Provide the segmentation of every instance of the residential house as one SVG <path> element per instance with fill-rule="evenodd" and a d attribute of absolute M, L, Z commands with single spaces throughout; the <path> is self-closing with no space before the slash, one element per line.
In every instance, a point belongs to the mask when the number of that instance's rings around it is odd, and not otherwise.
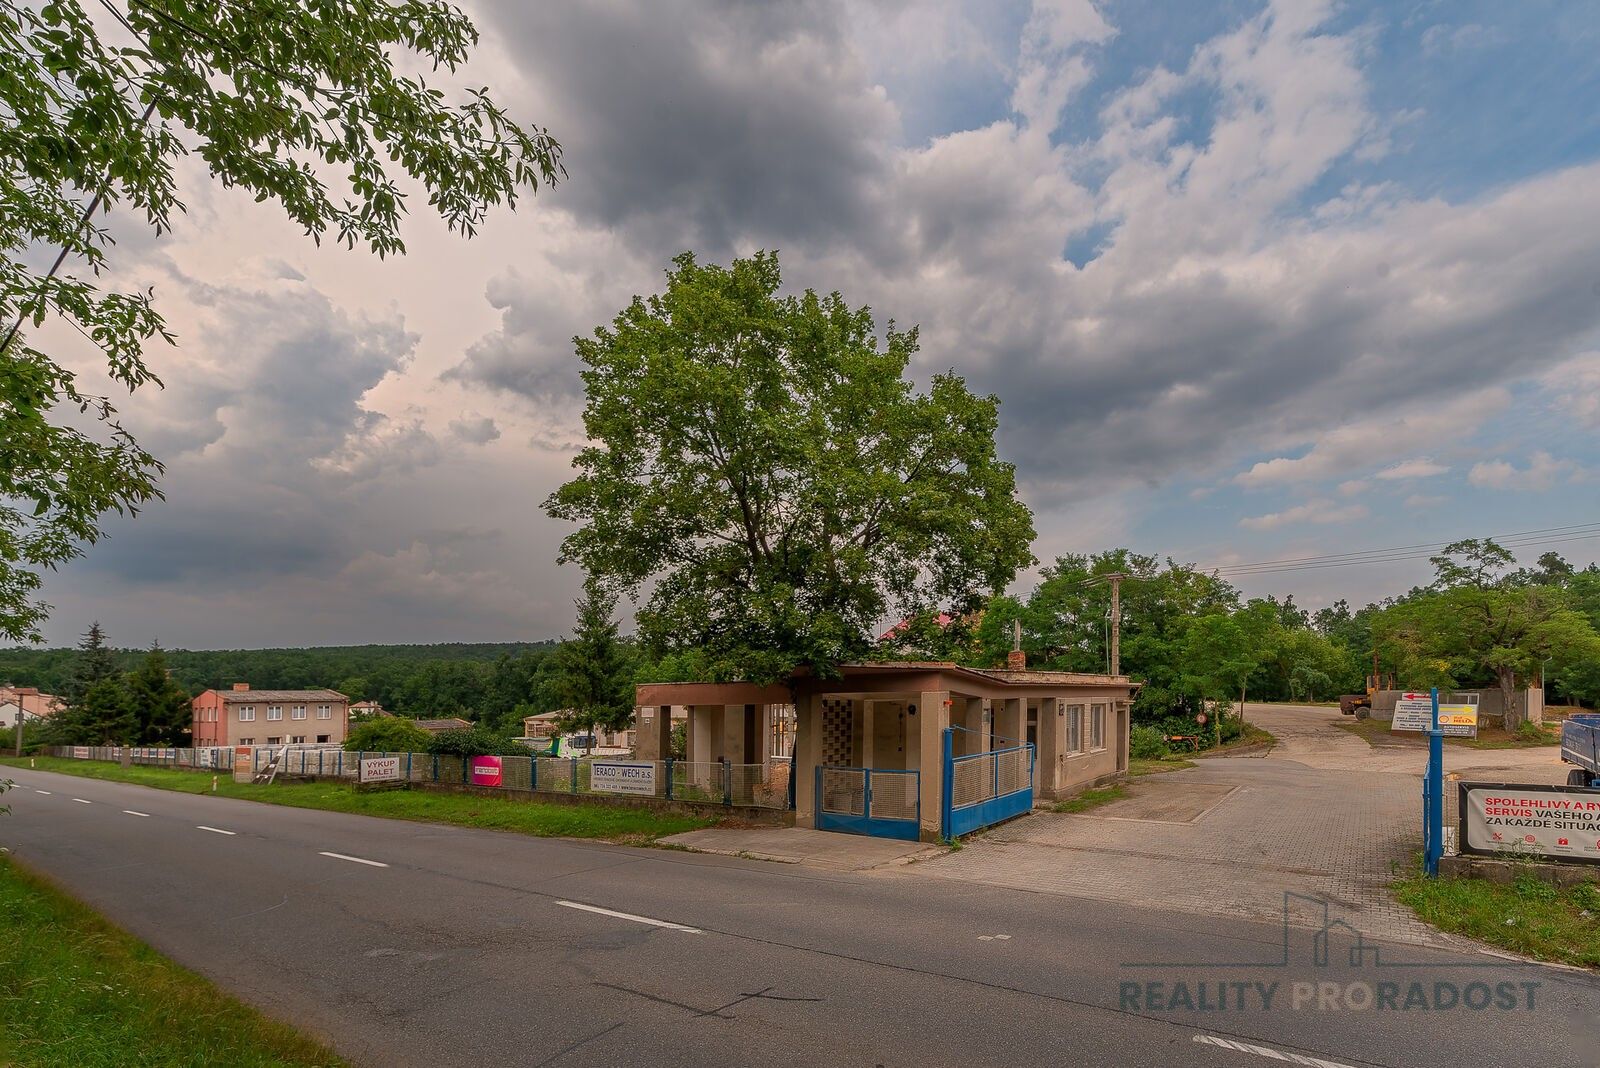
<path fill-rule="evenodd" d="M 342 745 L 348 733 L 350 705 L 347 696 L 332 690 L 251 690 L 248 683 L 234 683 L 231 690 L 207 690 L 193 699 L 193 743 L 196 747 L 270 745 Z"/>
<path fill-rule="evenodd" d="M 62 700 L 52 695 L 43 693 L 35 687 L 19 687 L 8 683 L 0 687 L 0 729 L 15 727 L 20 719 L 25 717 L 30 721 L 49 717 L 62 707 Z"/>

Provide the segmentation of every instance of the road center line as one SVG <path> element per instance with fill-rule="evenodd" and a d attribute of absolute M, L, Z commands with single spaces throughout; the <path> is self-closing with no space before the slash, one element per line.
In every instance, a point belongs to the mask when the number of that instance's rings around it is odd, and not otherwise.
<path fill-rule="evenodd" d="M 1194 1042 L 1247 1053 L 1282 1062 L 1316 1068 L 1353 1068 L 1346 1064 L 1227 1039 L 1211 1035 L 1198 1034 L 1194 1036 Z"/>
<path fill-rule="evenodd" d="M 44 790 L 40 790 L 36 789 L 35 792 L 42 795 L 51 795 L 51 791 Z"/>
<path fill-rule="evenodd" d="M 702 933 L 699 929 L 676 923 L 603 908 L 565 900 L 555 902 L 560 906 L 631 921 L 661 928 L 696 934 Z"/>
<path fill-rule="evenodd" d="M 196 829 L 200 830 L 224 835 L 233 836 L 237 834 L 237 832 L 221 829 L 203 825 L 197 825 Z"/>
<path fill-rule="evenodd" d="M 127 814 L 138 817 L 148 818 L 149 814 L 132 810 L 122 810 L 124 814 Z"/>
<path fill-rule="evenodd" d="M 79 798 L 72 798 L 73 801 L 77 803 L 92 804 L 92 802 L 88 800 Z"/>
<path fill-rule="evenodd" d="M 334 852 L 322 851 L 318 854 L 327 857 L 375 867 L 386 868 L 390 866 L 386 863 L 370 860 Z"/>

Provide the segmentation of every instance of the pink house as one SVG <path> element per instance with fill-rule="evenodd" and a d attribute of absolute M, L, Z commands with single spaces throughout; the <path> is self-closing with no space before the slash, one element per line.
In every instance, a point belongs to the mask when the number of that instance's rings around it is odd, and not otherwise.
<path fill-rule="evenodd" d="M 193 699 L 193 743 L 196 747 L 303 744 L 343 744 L 349 729 L 349 698 L 329 689 L 303 690 L 251 690 L 248 683 L 234 683 L 231 691 L 207 690 Z"/>

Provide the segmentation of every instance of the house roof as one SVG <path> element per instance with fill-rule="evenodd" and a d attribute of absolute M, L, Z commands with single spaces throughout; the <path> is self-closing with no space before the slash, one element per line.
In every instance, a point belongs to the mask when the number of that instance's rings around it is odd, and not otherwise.
<path fill-rule="evenodd" d="M 838 665 L 838 678 L 820 679 L 803 669 L 796 674 L 795 691 L 805 693 L 851 692 L 854 688 L 884 692 L 895 686 L 937 691 L 955 683 L 962 692 L 991 696 L 1016 688 L 1055 687 L 1123 689 L 1131 694 L 1139 687 L 1125 676 L 1063 672 L 968 668 L 948 661 L 877 661 Z M 722 683 L 690 682 L 686 683 L 649 683 L 636 686 L 636 702 L 641 705 L 758 703 L 787 703 L 792 695 L 787 683 L 764 686 L 740 682 Z"/>
<path fill-rule="evenodd" d="M 242 690 L 216 691 L 225 703 L 325 703 L 344 702 L 348 700 L 345 695 L 328 689 L 316 689 L 314 690 Z"/>
<path fill-rule="evenodd" d="M 414 721 L 419 728 L 431 731 L 439 731 L 459 729 L 467 729 L 472 727 L 472 722 L 454 717 L 447 718 L 419 719 Z"/>

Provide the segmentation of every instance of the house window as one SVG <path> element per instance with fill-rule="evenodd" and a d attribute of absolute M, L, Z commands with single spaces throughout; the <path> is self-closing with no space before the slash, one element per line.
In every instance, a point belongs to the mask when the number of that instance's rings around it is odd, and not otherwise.
<path fill-rule="evenodd" d="M 1102 704 L 1092 705 L 1091 718 L 1091 748 L 1097 751 L 1105 748 L 1105 728 L 1106 706 Z"/>
<path fill-rule="evenodd" d="M 303 744 L 305 741 L 305 736 L 294 736 L 290 739 L 292 744 Z"/>
<path fill-rule="evenodd" d="M 1082 719 L 1083 707 L 1079 705 L 1067 706 L 1068 736 L 1067 752 L 1072 753 L 1083 753 Z"/>
<path fill-rule="evenodd" d="M 253 722 L 256 718 L 254 706 L 240 706 L 238 718 L 240 722 Z"/>
<path fill-rule="evenodd" d="M 307 717 L 307 706 L 293 706 L 291 710 L 291 715 L 294 720 L 305 720 Z"/>
<path fill-rule="evenodd" d="M 330 736 L 325 734 L 317 735 L 317 741 L 319 744 L 328 743 L 330 740 Z"/>
<path fill-rule="evenodd" d="M 266 745 L 276 745 L 281 743 L 281 736 L 269 736 L 266 740 Z"/>
<path fill-rule="evenodd" d="M 1030 707 L 1027 712 L 1026 733 L 1026 739 L 1028 744 L 1036 746 L 1037 742 L 1039 713 L 1037 707 Z"/>
<path fill-rule="evenodd" d="M 276 720 L 281 720 L 283 717 L 283 711 L 281 706 L 268 706 L 267 711 L 267 718 L 269 721 Z"/>
<path fill-rule="evenodd" d="M 238 744 L 246 746 L 254 746 L 254 741 L 253 737 L 241 737 Z"/>
<path fill-rule="evenodd" d="M 331 719 L 331 709 L 329 705 L 318 705 L 317 718 L 320 720 L 327 720 Z"/>

